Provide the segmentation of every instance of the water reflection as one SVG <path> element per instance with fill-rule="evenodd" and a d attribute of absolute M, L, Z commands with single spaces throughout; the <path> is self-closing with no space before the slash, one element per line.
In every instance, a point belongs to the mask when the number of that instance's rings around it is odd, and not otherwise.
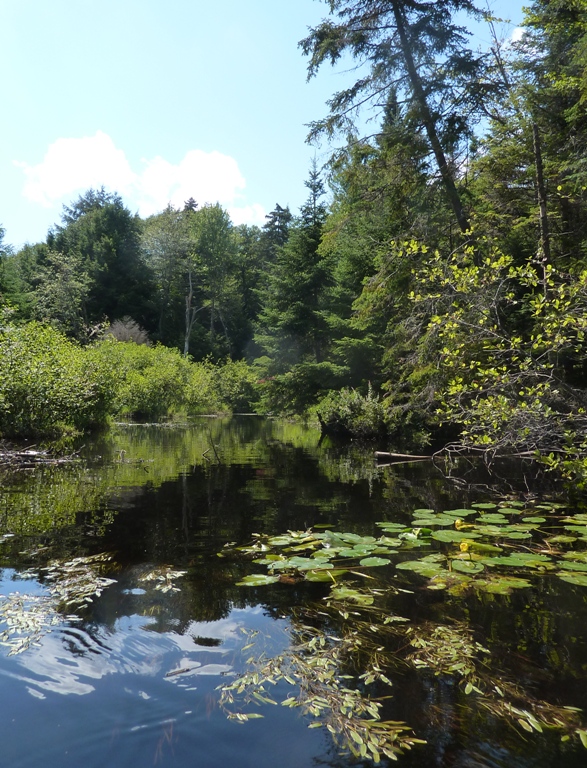
<path fill-rule="evenodd" d="M 217 685 L 244 669 L 248 631 L 256 631 L 267 657 L 287 647 L 294 607 L 321 600 L 326 592 L 322 584 L 294 583 L 255 588 L 237 587 L 249 564 L 216 557 L 226 542 L 248 543 L 253 533 L 272 533 L 323 525 L 363 534 L 372 534 L 375 521 L 408 521 L 414 507 L 449 508 L 488 498 L 496 481 L 506 493 L 527 493 L 531 484 L 529 464 L 506 467 L 497 481 L 475 468 L 425 464 L 377 467 L 371 448 L 321 443 L 319 434 L 301 426 L 254 419 L 205 420 L 193 428 L 120 427 L 86 445 L 75 464 L 4 476 L 0 500 L 0 534 L 15 534 L 0 540 L 0 563 L 5 569 L 1 594 L 48 595 L 46 569 L 52 562 L 109 552 L 113 559 L 105 575 L 115 581 L 94 601 L 74 610 L 56 606 L 59 623 L 22 654 L 0 658 L 5 701 L 10 701 L 10 716 L 0 723 L 4 757 L 10 768 L 150 765 L 254 768 L 300 768 L 312 765 L 351 766 L 361 763 L 338 755 L 327 734 L 308 730 L 306 721 L 288 708 L 268 708 L 266 719 L 238 727 L 217 709 Z M 487 634 L 506 671 L 522 676 L 538 696 L 547 692 L 560 703 L 587 705 L 583 670 L 587 662 L 587 590 L 545 580 L 529 593 L 483 597 L 465 603 L 469 623 Z M 430 744 L 404 756 L 401 765 L 447 768 L 573 767 L 585 764 L 585 754 L 547 734 L 527 740 L 476 708 L 464 709 L 462 695 L 450 683 L 403 671 L 394 682 L 394 698 L 388 702 L 389 717 L 409 722 Z M 410 618 L 461 616 L 462 604 L 447 595 L 424 591 L 415 578 L 413 593 L 402 597 L 392 609 Z M 172 582 L 180 591 L 161 591 L 144 576 L 164 568 L 186 572 Z M 65 619 L 67 613 L 76 612 L 79 621 Z"/>

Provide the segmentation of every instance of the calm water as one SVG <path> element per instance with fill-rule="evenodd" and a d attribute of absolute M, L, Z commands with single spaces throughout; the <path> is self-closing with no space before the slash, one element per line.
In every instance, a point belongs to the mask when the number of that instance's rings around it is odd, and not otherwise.
<path fill-rule="evenodd" d="M 190 428 L 120 427 L 84 447 L 79 461 L 70 466 L 31 469 L 1 476 L 0 504 L 1 605 L 11 628 L 0 651 L 0 765 L 12 768 L 126 768 L 130 766 L 256 768 L 363 765 L 361 761 L 340 754 L 326 732 L 307 729 L 308 722 L 294 709 L 266 706 L 265 718 L 241 724 L 228 720 L 218 705 L 217 687 L 245 668 L 249 630 L 259 631 L 259 646 L 269 655 L 287 648 L 296 605 L 319 601 L 325 594 L 322 584 L 279 584 L 252 588 L 235 585 L 251 566 L 216 556 L 226 542 L 248 543 L 255 532 L 274 534 L 328 524 L 341 531 L 371 534 L 377 521 L 404 521 L 417 506 L 440 510 L 492 498 L 492 482 L 513 495 L 528 490 L 530 467 L 501 469 L 502 480 L 485 478 L 467 464 L 451 471 L 425 463 L 376 467 L 371 449 L 320 444 L 317 432 L 255 418 L 204 421 Z M 532 589 L 471 600 L 458 608 L 532 693 L 555 703 L 587 708 L 587 588 L 545 580 Z M 399 765 L 462 768 L 568 768 L 587 765 L 587 751 L 575 742 L 561 744 L 558 734 L 528 734 L 474 708 L 468 709 L 451 681 L 406 671 L 395 678 L 388 716 L 407 721 L 428 744 L 401 758 Z M 55 594 L 72 577 L 66 562 L 109 552 L 113 560 L 99 574 L 112 580 L 92 602 L 65 610 Z M 402 598 L 402 614 L 421 620 L 445 613 L 458 619 L 456 603 L 447 595 L 418 587 Z"/>

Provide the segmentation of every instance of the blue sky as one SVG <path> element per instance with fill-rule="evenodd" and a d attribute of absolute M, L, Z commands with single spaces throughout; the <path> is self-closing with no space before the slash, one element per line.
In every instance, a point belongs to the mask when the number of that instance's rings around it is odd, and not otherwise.
<path fill-rule="evenodd" d="M 294 213 L 306 197 L 304 183 L 313 157 L 324 161 L 328 147 L 314 148 L 305 144 L 306 124 L 326 114 L 326 99 L 350 81 L 351 74 L 327 68 L 306 84 L 306 62 L 296 44 L 327 12 L 326 4 L 317 0 L 55 0 L 0 0 L 0 71 L 2 75 L 2 122 L 0 148 L 0 224 L 6 228 L 6 241 L 15 245 L 43 240 L 49 227 L 60 219 L 61 208 L 90 186 L 103 186 L 119 192 L 130 209 L 144 216 L 192 196 L 200 203 L 218 201 L 229 210 L 234 221 L 261 224 L 275 204 L 290 205 Z M 522 21 L 522 0 L 493 0 L 494 12 L 512 21 L 508 34 Z"/>

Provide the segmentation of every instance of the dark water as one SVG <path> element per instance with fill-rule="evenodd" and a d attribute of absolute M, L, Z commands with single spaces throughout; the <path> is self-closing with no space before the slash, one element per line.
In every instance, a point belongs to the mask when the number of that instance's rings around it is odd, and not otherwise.
<path fill-rule="evenodd" d="M 270 656 L 287 647 L 296 605 L 319 601 L 326 594 L 321 584 L 279 584 L 255 588 L 235 586 L 249 565 L 216 556 L 226 542 L 248 543 L 254 533 L 276 533 L 330 524 L 339 530 L 371 535 L 376 521 L 404 521 L 414 507 L 444 509 L 493 497 L 493 484 L 511 495 L 529 493 L 533 469 L 524 465 L 500 469 L 501 478 L 490 478 L 467 464 L 451 469 L 426 463 L 376 467 L 371 449 L 320 444 L 318 434 L 298 426 L 245 418 L 203 421 L 192 428 L 120 427 L 84 447 L 76 464 L 3 473 L 0 495 L 0 589 L 5 605 L 18 603 L 17 593 L 28 600 L 0 649 L 0 767 L 21 768 L 125 768 L 129 766 L 271 768 L 364 765 L 360 760 L 341 754 L 324 730 L 308 730 L 308 721 L 294 709 L 266 706 L 261 719 L 242 724 L 229 720 L 218 705 L 217 687 L 245 668 L 247 631 L 258 630 L 259 646 Z M 504 663 L 535 696 L 560 704 L 587 708 L 587 588 L 549 581 L 510 596 L 490 595 L 458 605 Z M 466 704 L 452 680 L 406 671 L 395 678 L 387 713 L 393 719 L 406 720 L 427 743 L 401 758 L 399 765 L 450 768 L 573 768 L 587 765 L 587 751 L 575 740 L 563 744 L 556 733 L 529 734 Z M 107 552 L 113 558 L 102 574 L 113 580 L 93 601 L 66 611 L 55 598 L 49 565 Z M 403 615 L 420 618 L 456 614 L 456 602 L 443 594 L 417 589 L 401 598 Z M 18 641 L 33 642 L 22 651 Z"/>

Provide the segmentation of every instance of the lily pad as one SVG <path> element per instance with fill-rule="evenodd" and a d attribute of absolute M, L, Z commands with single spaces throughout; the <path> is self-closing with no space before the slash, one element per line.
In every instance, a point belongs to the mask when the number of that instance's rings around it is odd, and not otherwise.
<path fill-rule="evenodd" d="M 531 582 L 523 578 L 511 577 L 493 577 L 489 579 L 480 579 L 472 582 L 474 587 L 480 591 L 492 594 L 498 594 L 509 595 L 513 589 L 527 588 L 532 586 Z"/>
<path fill-rule="evenodd" d="M 334 580 L 340 576 L 348 572 L 346 569 L 334 569 L 332 570 L 310 570 L 305 572 L 305 580 L 312 582 L 324 582 L 333 583 Z"/>
<path fill-rule="evenodd" d="M 567 561 L 560 561 L 558 564 L 559 567 L 565 570 L 577 571 L 582 572 L 587 572 L 587 563 L 583 562 Z"/>
<path fill-rule="evenodd" d="M 498 513 L 488 514 L 480 515 L 477 519 L 479 522 L 491 524 L 499 524 L 507 522 L 507 518 L 502 514 Z"/>
<path fill-rule="evenodd" d="M 587 587 L 587 574 L 571 572 L 563 571 L 559 571 L 556 575 L 561 579 L 565 581 L 574 585 L 583 586 Z"/>
<path fill-rule="evenodd" d="M 386 558 L 376 557 L 369 557 L 361 560 L 359 564 L 366 567 L 376 567 L 386 565 L 390 563 L 390 560 Z"/>
<path fill-rule="evenodd" d="M 546 522 L 546 518 L 542 517 L 525 517 L 524 519 L 523 517 L 523 522 L 532 523 L 542 523 Z"/>
<path fill-rule="evenodd" d="M 452 569 L 460 572 L 469 574 L 482 572 L 484 570 L 484 566 L 482 563 L 471 560 L 466 560 L 454 559 L 450 561 Z"/>
<path fill-rule="evenodd" d="M 279 580 L 278 576 L 263 574 L 252 574 L 244 577 L 241 581 L 237 582 L 237 586 L 263 586 L 269 584 L 275 583 Z"/>
<path fill-rule="evenodd" d="M 431 535 L 433 539 L 444 542 L 458 542 L 469 539 L 480 538 L 480 533 L 469 532 L 454 530 L 441 530 L 439 531 L 434 531 Z"/>
<path fill-rule="evenodd" d="M 471 506 L 472 507 L 476 509 L 481 509 L 485 510 L 496 509 L 498 504 L 486 502 L 484 503 L 472 503 Z"/>
<path fill-rule="evenodd" d="M 442 514 L 458 517 L 464 517 L 475 514 L 478 514 L 478 510 L 465 508 L 458 508 L 460 509 L 444 510 Z"/>

